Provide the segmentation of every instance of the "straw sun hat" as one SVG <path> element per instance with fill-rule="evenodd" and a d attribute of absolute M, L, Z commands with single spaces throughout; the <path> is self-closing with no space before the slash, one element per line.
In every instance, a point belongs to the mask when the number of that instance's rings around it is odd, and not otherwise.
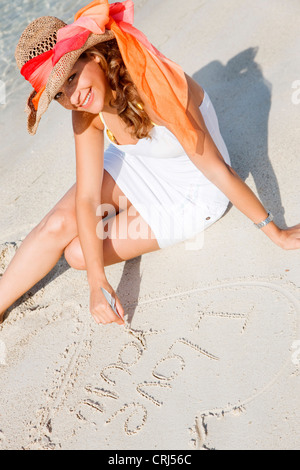
<path fill-rule="evenodd" d="M 32 100 L 38 92 L 32 91 L 27 101 L 26 110 L 28 116 L 27 122 L 29 134 L 35 134 L 42 115 L 47 109 L 50 103 L 63 85 L 67 79 L 74 65 L 82 53 L 86 50 L 99 43 L 114 39 L 115 36 L 112 30 L 106 30 L 104 34 L 97 34 L 91 33 L 82 47 L 76 50 L 64 54 L 56 64 L 51 72 L 47 81 L 45 90 L 41 95 L 38 105 L 37 111 L 33 104 Z M 18 67 L 21 70 L 24 65 L 33 58 L 53 49 L 57 41 L 57 34 L 58 30 L 66 26 L 66 23 L 55 17 L 45 16 L 36 19 L 28 25 L 22 34 L 16 48 L 15 57 Z"/>

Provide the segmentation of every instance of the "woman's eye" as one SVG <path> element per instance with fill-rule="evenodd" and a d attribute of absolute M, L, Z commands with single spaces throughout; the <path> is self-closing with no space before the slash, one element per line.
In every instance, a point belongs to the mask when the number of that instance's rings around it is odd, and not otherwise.
<path fill-rule="evenodd" d="M 59 100 L 62 95 L 62 92 L 60 92 L 56 94 L 54 98 L 54 100 Z"/>
<path fill-rule="evenodd" d="M 68 78 L 68 83 L 72 83 L 71 82 L 75 77 L 76 74 L 75 73 Z"/>

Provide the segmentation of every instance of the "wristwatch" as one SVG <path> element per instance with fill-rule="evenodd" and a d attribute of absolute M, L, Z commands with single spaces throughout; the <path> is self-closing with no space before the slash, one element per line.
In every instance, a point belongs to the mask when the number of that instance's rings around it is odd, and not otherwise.
<path fill-rule="evenodd" d="M 268 215 L 268 217 L 263 221 L 257 224 L 253 224 L 259 229 L 261 229 L 262 228 L 272 221 L 273 221 L 274 218 L 271 212 L 269 210 Z"/>

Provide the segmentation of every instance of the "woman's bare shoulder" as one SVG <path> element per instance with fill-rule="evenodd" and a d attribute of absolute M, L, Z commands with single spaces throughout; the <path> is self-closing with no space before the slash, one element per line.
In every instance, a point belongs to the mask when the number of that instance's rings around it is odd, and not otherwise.
<path fill-rule="evenodd" d="M 72 121 L 74 134 L 79 135 L 83 134 L 85 132 L 90 129 L 99 129 L 97 130 L 102 131 L 104 130 L 104 126 L 98 114 L 92 114 L 87 112 L 79 111 L 73 111 L 72 114 Z"/>
<path fill-rule="evenodd" d="M 194 101 L 198 108 L 199 107 L 200 107 L 204 97 L 204 91 L 202 87 L 191 77 L 189 75 L 185 74 L 188 86 L 190 98 Z"/>

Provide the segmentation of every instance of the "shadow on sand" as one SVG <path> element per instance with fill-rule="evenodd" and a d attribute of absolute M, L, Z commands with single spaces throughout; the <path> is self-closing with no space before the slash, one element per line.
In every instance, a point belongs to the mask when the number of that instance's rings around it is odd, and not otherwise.
<path fill-rule="evenodd" d="M 271 85 L 263 76 L 261 67 L 255 60 L 259 48 L 248 48 L 232 58 L 224 65 L 218 61 L 212 61 L 193 75 L 194 79 L 205 89 L 214 105 L 219 121 L 221 133 L 227 146 L 231 159 L 232 166 L 244 181 L 250 176 L 254 179 L 256 193 L 264 206 L 276 216 L 275 220 L 282 229 L 286 227 L 278 182 L 268 155 L 268 124 L 271 105 Z"/>

